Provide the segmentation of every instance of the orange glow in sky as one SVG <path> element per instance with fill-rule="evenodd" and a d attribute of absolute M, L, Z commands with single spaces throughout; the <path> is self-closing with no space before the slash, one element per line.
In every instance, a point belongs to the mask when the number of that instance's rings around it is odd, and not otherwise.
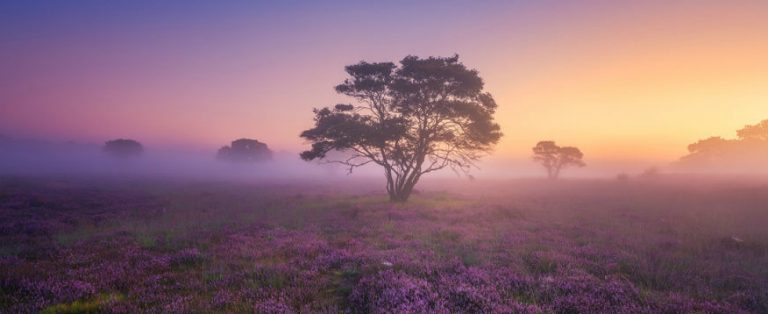
<path fill-rule="evenodd" d="M 546 139 L 580 147 L 588 157 L 607 159 L 673 160 L 684 154 L 688 143 L 714 135 L 732 137 L 737 128 L 768 118 L 768 1 L 637 1 L 620 4 L 616 1 L 473 2 L 414 3 L 397 1 L 370 5 L 348 2 L 276 5 L 246 4 L 193 5 L 183 2 L 154 4 L 150 9 L 96 2 L 81 6 L 76 2 L 29 5 L 3 4 L 0 40 L 0 131 L 6 135 L 97 142 L 116 137 L 135 138 L 151 146 L 189 147 L 212 150 L 238 137 L 254 137 L 279 150 L 298 151 L 306 147 L 297 135 L 312 124 L 312 108 L 351 101 L 334 93 L 333 87 L 344 79 L 343 66 L 361 61 L 397 61 L 407 54 L 448 56 L 458 52 L 464 64 L 479 71 L 500 106 L 497 116 L 505 135 L 494 154 L 500 158 L 526 158 L 535 142 Z"/>

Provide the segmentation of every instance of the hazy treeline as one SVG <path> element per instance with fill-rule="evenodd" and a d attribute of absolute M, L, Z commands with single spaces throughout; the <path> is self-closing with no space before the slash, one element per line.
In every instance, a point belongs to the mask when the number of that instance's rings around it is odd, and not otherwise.
<path fill-rule="evenodd" d="M 715 136 L 700 140 L 688 146 L 689 154 L 681 158 L 676 165 L 684 169 L 707 172 L 716 172 L 723 173 L 727 172 L 740 173 L 768 173 L 768 119 L 753 125 L 748 125 L 736 131 L 738 137 L 734 139 L 727 139 L 719 136 Z"/>
<path fill-rule="evenodd" d="M 344 171 L 332 166 L 311 164 L 301 161 L 295 153 L 277 152 L 271 161 L 262 163 L 230 163 L 217 160 L 215 151 L 180 150 L 143 148 L 139 155 L 128 158 L 124 156 L 116 156 L 113 152 L 105 151 L 105 145 L 16 139 L 5 137 L 0 137 L 0 173 L 22 175 L 72 174 L 93 175 L 145 175 L 242 178 L 301 178 L 324 177 L 337 174 L 344 175 Z"/>

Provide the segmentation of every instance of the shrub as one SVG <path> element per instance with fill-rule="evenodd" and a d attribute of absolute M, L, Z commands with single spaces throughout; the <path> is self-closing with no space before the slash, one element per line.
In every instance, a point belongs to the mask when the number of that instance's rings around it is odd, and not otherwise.
<path fill-rule="evenodd" d="M 358 282 L 350 297 L 352 311 L 364 313 L 433 313 L 446 312 L 444 305 L 430 283 L 425 280 L 413 277 L 407 274 L 390 270 L 386 270 L 371 276 L 365 277 Z"/>

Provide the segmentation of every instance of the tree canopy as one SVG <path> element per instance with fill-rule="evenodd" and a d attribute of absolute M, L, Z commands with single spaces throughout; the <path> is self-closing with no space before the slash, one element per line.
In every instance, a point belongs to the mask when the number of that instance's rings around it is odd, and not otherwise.
<path fill-rule="evenodd" d="M 743 128 L 737 131 L 738 137 L 743 140 L 755 140 L 768 141 L 768 118 L 754 125 L 747 125 Z"/>
<path fill-rule="evenodd" d="M 143 145 L 137 141 L 130 139 L 117 139 L 113 140 L 107 141 L 103 147 L 103 151 L 113 156 L 118 157 L 135 157 L 141 155 L 143 152 Z"/>
<path fill-rule="evenodd" d="M 753 125 L 747 125 L 736 131 L 738 139 L 728 139 L 718 136 L 709 137 L 688 145 L 689 154 L 681 158 L 677 165 L 692 168 L 699 168 L 698 170 L 716 169 L 728 171 L 746 171 L 753 172 L 768 166 L 768 119 Z"/>
<path fill-rule="evenodd" d="M 579 167 L 583 167 L 586 165 L 582 160 L 583 154 L 577 147 L 561 147 L 556 145 L 554 141 L 540 141 L 533 149 L 534 156 L 533 159 L 544 167 L 547 172 L 548 178 L 553 179 L 558 178 L 562 169 L 572 166 Z"/>
<path fill-rule="evenodd" d="M 255 162 L 271 160 L 272 158 L 272 152 L 265 143 L 259 142 L 258 140 L 245 138 L 242 138 L 231 142 L 231 146 L 225 146 L 219 149 L 216 157 L 221 160 L 235 162 Z"/>
<path fill-rule="evenodd" d="M 424 174 L 448 168 L 460 173 L 467 173 L 480 157 L 491 150 L 502 135 L 500 128 L 493 118 L 497 105 L 492 96 L 483 90 L 484 83 L 476 70 L 467 69 L 459 60 L 458 56 L 421 58 L 407 55 L 398 65 L 390 62 L 369 63 L 363 62 L 345 67 L 349 77 L 334 89 L 339 93 L 355 99 L 357 104 L 339 104 L 331 108 L 315 109 L 314 127 L 303 132 L 299 135 L 312 144 L 311 149 L 300 154 L 305 161 L 320 159 L 345 165 L 351 173 L 356 168 L 370 163 L 383 167 L 387 183 L 386 188 L 392 201 L 406 201 L 416 184 Z M 342 152 L 343 158 L 332 158 L 327 155 L 332 151 Z"/>

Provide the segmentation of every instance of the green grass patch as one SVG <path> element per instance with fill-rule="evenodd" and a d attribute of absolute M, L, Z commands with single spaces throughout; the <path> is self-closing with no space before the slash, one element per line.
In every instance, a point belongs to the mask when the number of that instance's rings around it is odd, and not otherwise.
<path fill-rule="evenodd" d="M 46 314 L 63 314 L 86 313 L 97 313 L 102 312 L 105 307 L 110 304 L 121 301 L 124 298 L 122 294 L 113 293 L 101 294 L 92 299 L 86 300 L 78 300 L 71 303 L 63 303 L 50 306 L 43 310 L 41 313 Z"/>

